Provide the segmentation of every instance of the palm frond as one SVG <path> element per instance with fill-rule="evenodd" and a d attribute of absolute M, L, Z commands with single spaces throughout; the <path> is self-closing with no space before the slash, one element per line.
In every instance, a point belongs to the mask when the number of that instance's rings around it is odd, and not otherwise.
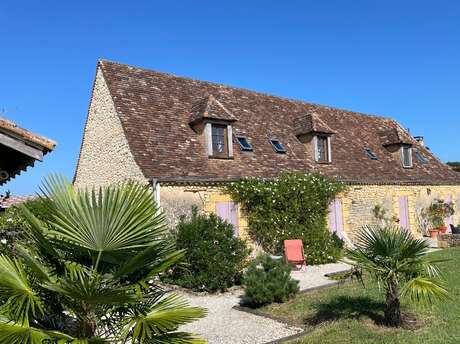
<path fill-rule="evenodd" d="M 121 332 L 121 336 L 124 340 L 131 339 L 132 342 L 147 343 L 154 343 L 157 337 L 165 339 L 169 335 L 174 335 L 171 332 L 176 330 L 180 325 L 196 320 L 205 316 L 206 312 L 203 308 L 195 307 L 190 307 L 185 300 L 176 295 L 168 295 L 158 302 L 154 304 L 148 313 L 144 315 L 138 313 L 128 321 Z M 186 341 L 185 343 L 196 343 L 193 341 Z"/>
<path fill-rule="evenodd" d="M 123 249 L 149 246 L 166 228 L 164 224 L 164 215 L 159 212 L 156 206 L 150 189 L 139 183 L 134 182 L 92 190 L 83 190 L 75 191 L 69 182 L 63 178 L 53 176 L 46 180 L 43 189 L 44 197 L 52 201 L 50 211 L 52 218 L 51 222 L 53 228 L 49 233 L 92 251 L 99 252 L 106 252 Z"/>
<path fill-rule="evenodd" d="M 24 217 L 29 225 L 30 231 L 27 232 L 30 240 L 34 243 L 34 247 L 41 256 L 48 261 L 53 265 L 56 271 L 63 271 L 63 266 L 61 262 L 62 257 L 52 244 L 47 236 L 48 231 L 45 225 L 28 209 L 26 205 L 23 204 L 19 206 Z"/>
<path fill-rule="evenodd" d="M 5 314 L 16 322 L 27 325 L 29 324 L 29 314 L 35 315 L 38 312 L 43 314 L 43 305 L 38 295 L 31 288 L 29 281 L 20 261 L 16 259 L 12 259 L 0 254 L 0 299 L 3 303 L 0 307 L 0 313 Z"/>
<path fill-rule="evenodd" d="M 409 297 L 413 301 L 418 302 L 424 304 L 431 304 L 435 300 L 446 301 L 450 299 L 449 295 L 444 283 L 440 279 L 436 278 L 426 277 L 415 277 L 407 282 L 403 287 L 401 291 L 401 296 L 405 297 Z"/>
<path fill-rule="evenodd" d="M 21 246 L 17 247 L 19 254 L 23 260 L 25 264 L 34 274 L 41 282 L 50 282 L 51 276 L 49 269 L 45 265 L 41 263 L 37 257 L 32 254 L 25 248 Z"/>
<path fill-rule="evenodd" d="M 80 264 L 72 262 L 72 263 L 65 263 L 66 273 L 64 277 L 60 277 L 55 283 L 48 283 L 43 285 L 46 289 L 57 293 L 71 300 L 75 299 L 90 305 L 101 305 L 108 304 L 112 305 L 133 303 L 139 300 L 139 297 L 132 286 L 123 286 L 112 283 L 103 276 L 92 270 Z"/>
<path fill-rule="evenodd" d="M 48 331 L 18 324 L 3 322 L 0 322 L 0 344 L 36 344 L 55 343 L 59 344 L 70 343 L 74 343 L 72 337 L 56 331 Z"/>

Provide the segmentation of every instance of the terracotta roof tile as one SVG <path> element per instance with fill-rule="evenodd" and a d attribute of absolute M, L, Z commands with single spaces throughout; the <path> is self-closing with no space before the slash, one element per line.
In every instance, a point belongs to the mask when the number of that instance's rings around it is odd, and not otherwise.
<path fill-rule="evenodd" d="M 164 180 L 194 181 L 232 180 L 247 176 L 275 177 L 282 171 L 288 170 L 305 172 L 316 171 L 351 182 L 368 183 L 401 183 L 460 184 L 459 175 L 443 164 L 429 151 L 416 142 L 399 124 L 392 120 L 269 95 L 232 87 L 180 77 L 101 60 L 99 65 L 106 80 L 135 159 L 146 177 Z M 217 116 L 227 115 L 239 119 L 233 123 L 233 134 L 246 136 L 254 148 L 252 152 L 242 152 L 234 144 L 234 158 L 230 160 L 208 158 L 205 144 L 190 126 L 190 120 L 203 116 L 211 103 L 211 112 Z M 296 136 L 298 130 L 323 131 L 332 132 L 332 164 L 316 164 L 312 155 Z M 411 142 L 428 160 L 429 164 L 423 164 L 414 159 L 414 169 L 404 169 L 399 161 L 382 145 L 382 134 L 388 138 L 383 143 L 395 142 L 394 135 L 401 143 L 409 137 Z M 270 137 L 277 137 L 287 150 L 287 154 L 276 154 L 268 141 Z M 371 148 L 379 160 L 369 160 L 364 151 L 364 147 Z"/>

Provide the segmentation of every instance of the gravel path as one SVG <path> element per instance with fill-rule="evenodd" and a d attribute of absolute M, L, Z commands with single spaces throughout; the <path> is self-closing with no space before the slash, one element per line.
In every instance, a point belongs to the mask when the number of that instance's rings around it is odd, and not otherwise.
<path fill-rule="evenodd" d="M 208 340 L 209 344 L 262 344 L 299 333 L 303 329 L 294 327 L 263 317 L 233 309 L 234 306 L 239 305 L 240 299 L 243 291 L 239 289 L 227 293 L 214 295 L 197 295 L 188 293 L 181 291 L 175 291 L 183 296 L 189 301 L 191 305 L 203 307 L 207 309 L 208 313 L 207 317 L 181 327 L 181 330 L 195 333 Z M 299 280 L 300 288 L 302 290 L 331 284 L 331 280 L 323 275 L 343 271 L 347 269 L 349 265 L 339 263 L 317 266 L 308 266 L 306 272 L 294 271 L 292 273 L 293 278 Z"/>
<path fill-rule="evenodd" d="M 337 283 L 324 275 L 340 272 L 350 269 L 350 266 L 344 263 L 331 263 L 333 264 L 328 264 L 313 266 L 307 266 L 307 271 L 295 271 L 291 272 L 291 276 L 299 281 L 300 291 L 304 291 L 309 289 L 314 288 L 330 285 Z"/>

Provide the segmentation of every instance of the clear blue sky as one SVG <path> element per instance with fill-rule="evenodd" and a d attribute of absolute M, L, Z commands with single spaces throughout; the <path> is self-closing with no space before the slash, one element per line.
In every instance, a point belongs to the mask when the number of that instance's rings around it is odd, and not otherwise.
<path fill-rule="evenodd" d="M 36 192 L 41 178 L 52 172 L 62 173 L 71 178 L 75 169 L 97 60 L 101 58 L 196 78 L 213 81 L 332 106 L 392 117 L 399 121 L 415 135 L 424 135 L 429 146 L 443 161 L 460 160 L 460 95 L 460 1 L 395 1 L 391 0 L 315 1 L 201 1 L 197 0 L 181 1 L 68 1 L 24 0 L 20 1 L 1 1 L 0 9 L 0 109 L 4 109 L 4 116 L 33 131 L 58 141 L 58 148 L 38 164 L 0 190 L 10 189 L 13 193 L 28 194 Z"/>

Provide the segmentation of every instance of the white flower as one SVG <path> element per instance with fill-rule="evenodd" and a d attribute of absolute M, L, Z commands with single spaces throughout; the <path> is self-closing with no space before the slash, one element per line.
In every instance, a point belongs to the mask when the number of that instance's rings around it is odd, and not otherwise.
<path fill-rule="evenodd" d="M 7 240 L 6 239 L 2 239 L 0 240 L 1 244 L 7 245 L 5 244 L 7 244 Z"/>

